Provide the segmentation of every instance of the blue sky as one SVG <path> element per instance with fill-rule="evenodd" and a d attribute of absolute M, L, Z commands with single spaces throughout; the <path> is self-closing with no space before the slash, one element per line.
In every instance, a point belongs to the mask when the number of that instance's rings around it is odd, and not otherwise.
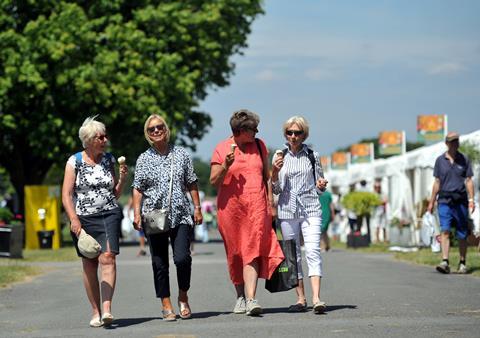
<path fill-rule="evenodd" d="M 472 0 L 362 1 L 330 0 L 266 0 L 265 5 L 266 14 L 257 18 L 253 25 L 248 47 L 242 56 L 234 56 L 236 70 L 229 87 L 213 90 L 199 108 L 211 114 L 214 126 L 199 144 L 195 155 L 208 161 L 216 144 L 230 135 L 229 119 L 233 111 L 244 107 L 260 114 L 259 137 L 265 140 L 270 148 L 278 148 L 285 142 L 281 130 L 283 122 L 293 115 L 303 115 L 310 123 L 310 136 L 307 141 L 323 156 L 366 137 L 376 137 L 381 130 L 405 130 L 408 141 L 416 141 L 416 117 L 420 114 L 448 114 L 449 130 L 467 133 L 480 129 L 480 1 Z"/>

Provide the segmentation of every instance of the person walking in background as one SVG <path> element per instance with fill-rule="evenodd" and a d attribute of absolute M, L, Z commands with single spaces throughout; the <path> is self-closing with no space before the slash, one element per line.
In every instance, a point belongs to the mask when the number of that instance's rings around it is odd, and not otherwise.
<path fill-rule="evenodd" d="M 457 272 L 463 274 L 467 273 L 466 259 L 467 249 L 466 239 L 468 235 L 468 208 L 473 212 L 475 208 L 474 201 L 474 196 L 473 173 L 470 161 L 465 155 L 458 151 L 459 145 L 459 134 L 451 132 L 446 135 L 446 145 L 448 150 L 436 159 L 433 174 L 435 178 L 432 190 L 431 198 L 428 206 L 427 211 L 431 213 L 434 207 L 436 201 L 438 205 L 438 213 L 440 222 L 441 234 L 441 242 L 442 262 L 435 268 L 438 272 L 447 274 L 450 273 L 449 260 L 450 239 L 449 238 L 452 226 L 456 228 L 456 234 L 459 244 L 460 261 Z"/>
<path fill-rule="evenodd" d="M 192 260 L 190 249 L 190 245 L 193 238 L 193 225 L 202 223 L 202 217 L 197 180 L 190 154 L 184 148 L 169 144 L 170 130 L 166 122 L 161 116 L 155 114 L 149 116 L 145 122 L 144 129 L 145 139 L 152 146 L 138 157 L 136 164 L 133 186 L 134 228 L 141 231 L 142 216 L 154 210 L 168 208 L 169 210 L 168 217 L 170 228 L 169 232 L 148 235 L 148 241 L 151 255 L 155 289 L 157 298 L 161 299 L 163 308 L 162 312 L 164 321 L 176 321 L 176 316 L 170 298 L 169 267 L 169 240 L 173 250 L 173 259 L 177 272 L 177 279 L 179 291 L 178 302 L 180 316 L 183 320 L 190 318 L 192 314 L 187 293 L 190 288 Z M 192 218 L 190 208 L 190 203 L 186 195 L 187 190 L 194 204 L 194 214 Z M 173 166 L 173 183 L 171 199 L 169 199 L 169 189 L 171 178 L 171 166 Z"/>
<path fill-rule="evenodd" d="M 230 124 L 233 135 L 217 145 L 212 155 L 210 180 L 211 184 L 217 187 L 217 217 L 219 230 L 224 242 L 230 278 L 236 289 L 237 299 L 233 313 L 245 313 L 252 316 L 258 315 L 263 311 L 256 299 L 256 291 L 258 278 L 269 279 L 277 267 L 283 260 L 284 256 L 272 226 L 271 206 L 272 202 L 271 195 L 267 190 L 267 183 L 269 176 L 267 153 L 267 149 L 263 141 L 255 138 L 259 121 L 258 115 L 248 110 L 239 110 L 231 115 Z"/>
<path fill-rule="evenodd" d="M 308 310 L 304 287 L 300 243 L 300 234 L 303 234 L 308 272 L 311 281 L 313 309 L 315 313 L 325 312 L 326 304 L 320 300 L 320 289 L 322 273 L 322 262 L 320 250 L 320 246 L 322 215 L 318 194 L 324 192 L 328 181 L 323 178 L 323 171 L 319 159 L 319 154 L 311 150 L 304 143 L 309 135 L 309 125 L 303 117 L 295 116 L 288 119 L 283 126 L 283 134 L 287 141 L 285 150 L 273 158 L 272 179 L 273 193 L 279 195 L 278 204 L 278 218 L 284 240 L 295 239 L 296 243 L 298 274 L 299 284 L 296 289 L 297 297 L 297 303 L 289 307 L 289 312 L 300 312 Z"/>
<path fill-rule="evenodd" d="M 320 247 L 322 251 L 330 251 L 330 240 L 328 234 L 329 225 L 333 220 L 335 216 L 335 211 L 332 194 L 326 189 L 322 194 L 319 195 L 319 199 L 322 211 L 321 230 Z"/>
<path fill-rule="evenodd" d="M 376 243 L 380 242 L 380 232 L 382 232 L 382 238 L 384 243 L 388 242 L 387 241 L 386 228 L 386 209 L 388 198 L 382 193 L 381 186 L 381 181 L 376 180 L 374 184 L 374 193 L 376 193 L 382 202 L 382 204 L 376 207 L 374 211 L 372 219 L 374 223 L 375 229 L 375 233 Z"/>
<path fill-rule="evenodd" d="M 128 171 L 126 164 L 120 165 L 119 178 L 115 174 L 115 160 L 111 154 L 105 152 L 108 140 L 105 125 L 95 120 L 96 116 L 87 118 L 80 127 L 79 134 L 84 150 L 70 157 L 66 163 L 62 192 L 62 202 L 71 224 L 70 228 L 72 237 L 78 256 L 82 257 L 83 279 L 88 299 L 92 307 L 92 317 L 89 326 L 96 327 L 112 324 L 114 318 L 111 312 L 111 306 L 116 280 L 116 256 L 119 252 L 119 238 L 120 226 L 123 215 L 117 201 L 121 193 Z M 98 257 L 90 259 L 81 254 L 78 247 L 78 237 L 82 229 L 96 240 L 101 246 L 101 252 Z M 97 274 L 99 265 L 101 273 L 101 286 Z"/>

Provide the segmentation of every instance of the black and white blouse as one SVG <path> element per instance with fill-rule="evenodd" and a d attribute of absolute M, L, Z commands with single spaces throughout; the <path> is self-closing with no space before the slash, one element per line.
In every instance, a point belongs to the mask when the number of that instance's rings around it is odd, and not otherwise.
<path fill-rule="evenodd" d="M 188 186 L 197 181 L 197 177 L 194 171 L 192 160 L 190 155 L 183 147 L 175 146 L 170 146 L 168 153 L 164 155 L 159 153 L 152 147 L 147 150 L 139 156 L 136 163 L 134 179 L 131 186 L 143 194 L 142 207 L 142 216 L 155 209 L 168 208 L 168 198 L 172 158 L 174 152 L 173 185 L 170 210 L 168 216 L 171 223 L 171 227 L 181 224 L 193 225 L 193 220 L 189 201 L 186 194 L 188 190 Z"/>
<path fill-rule="evenodd" d="M 111 210 L 118 207 L 117 201 L 114 192 L 114 179 L 112 173 L 112 169 L 114 168 L 115 160 L 113 156 L 104 154 L 100 163 L 95 165 L 87 164 L 82 158 L 81 162 L 77 163 L 75 155 L 70 156 L 66 163 L 74 168 L 76 172 L 76 176 L 73 196 L 73 200 L 77 215 L 92 215 L 104 211 Z"/>

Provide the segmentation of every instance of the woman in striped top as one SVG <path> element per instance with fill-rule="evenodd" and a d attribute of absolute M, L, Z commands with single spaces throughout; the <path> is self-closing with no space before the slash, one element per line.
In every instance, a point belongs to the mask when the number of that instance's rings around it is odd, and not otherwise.
<path fill-rule="evenodd" d="M 296 239 L 298 274 L 299 284 L 296 289 L 297 295 L 297 303 L 289 307 L 289 312 L 302 312 L 307 310 L 307 305 L 304 288 L 300 244 L 300 233 L 303 233 L 308 273 L 311 281 L 313 309 L 314 313 L 323 313 L 326 307 L 325 303 L 320 301 L 320 288 L 322 273 L 322 262 L 320 252 L 321 218 L 321 207 L 318 198 L 318 194 L 325 190 L 328 181 L 323 178 L 323 171 L 319 159 L 319 154 L 311 150 L 304 143 L 309 134 L 309 127 L 307 122 L 303 117 L 295 116 L 287 120 L 283 127 L 283 132 L 287 141 L 285 150 L 277 152 L 273 160 L 272 179 L 273 193 L 279 195 L 278 206 L 278 219 L 284 240 Z"/>

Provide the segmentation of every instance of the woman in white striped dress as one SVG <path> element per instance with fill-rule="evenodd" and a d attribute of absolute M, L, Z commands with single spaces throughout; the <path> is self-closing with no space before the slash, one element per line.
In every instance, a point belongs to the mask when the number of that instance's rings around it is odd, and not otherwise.
<path fill-rule="evenodd" d="M 272 178 L 273 194 L 279 195 L 278 206 L 278 219 L 284 240 L 296 239 L 297 259 L 299 284 L 296 289 L 297 297 L 297 302 L 288 308 L 290 312 L 302 312 L 307 310 L 307 303 L 304 288 L 300 244 L 300 232 L 304 235 L 305 253 L 308 271 L 312 287 L 312 293 L 313 312 L 322 314 L 326 308 L 325 302 L 320 301 L 320 288 L 322 273 L 322 263 L 320 251 L 321 219 L 321 208 L 318 195 L 324 191 L 328 182 L 323 177 L 323 171 L 319 159 L 319 154 L 308 148 L 304 142 L 309 134 L 309 127 L 307 122 L 303 117 L 295 116 L 288 119 L 283 126 L 283 132 L 287 141 L 286 148 L 282 152 L 278 152 L 273 159 Z"/>

